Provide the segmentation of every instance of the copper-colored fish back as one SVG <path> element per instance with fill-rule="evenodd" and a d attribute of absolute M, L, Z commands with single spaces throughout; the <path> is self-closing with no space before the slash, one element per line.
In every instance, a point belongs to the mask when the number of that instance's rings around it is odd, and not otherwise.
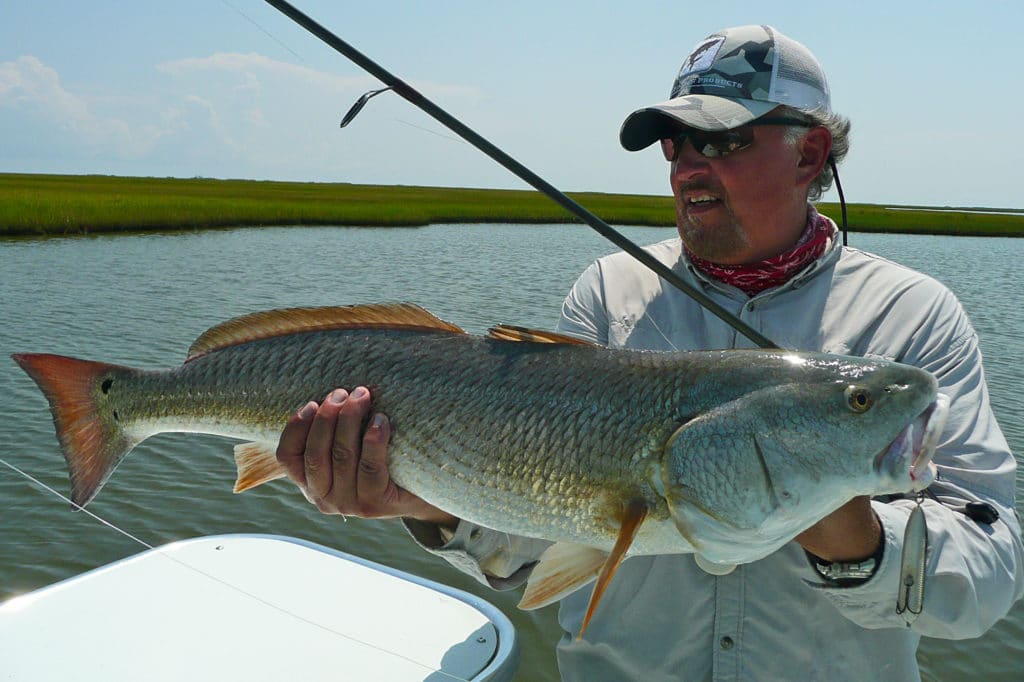
<path fill-rule="evenodd" d="M 362 328 L 380 328 L 443 331 L 460 334 L 466 333 L 460 328 L 440 319 L 418 305 L 407 303 L 388 303 L 349 306 L 294 308 L 258 312 L 237 317 L 215 326 L 205 332 L 193 343 L 188 352 L 188 360 L 221 348 L 257 340 L 304 332 Z"/>

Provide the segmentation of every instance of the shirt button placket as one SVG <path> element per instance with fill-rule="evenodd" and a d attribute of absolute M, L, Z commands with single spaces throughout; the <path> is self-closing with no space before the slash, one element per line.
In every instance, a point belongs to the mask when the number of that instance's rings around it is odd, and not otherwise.
<path fill-rule="evenodd" d="M 716 577 L 715 602 L 715 613 L 713 667 L 713 682 L 740 682 L 740 653 L 739 649 L 740 625 L 742 621 L 744 593 L 744 566 L 739 566 L 731 573 L 724 576 Z"/>

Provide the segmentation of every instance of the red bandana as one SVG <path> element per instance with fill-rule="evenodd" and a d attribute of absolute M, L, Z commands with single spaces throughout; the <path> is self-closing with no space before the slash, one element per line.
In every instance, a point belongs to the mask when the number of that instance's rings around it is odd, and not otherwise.
<path fill-rule="evenodd" d="M 688 257 L 695 267 L 711 277 L 740 289 L 750 297 L 772 287 L 780 286 L 811 262 L 823 254 L 836 230 L 831 222 L 811 207 L 808 212 L 807 224 L 801 236 L 792 249 L 776 256 L 756 263 L 736 265 L 720 265 L 697 257 L 683 244 Z"/>

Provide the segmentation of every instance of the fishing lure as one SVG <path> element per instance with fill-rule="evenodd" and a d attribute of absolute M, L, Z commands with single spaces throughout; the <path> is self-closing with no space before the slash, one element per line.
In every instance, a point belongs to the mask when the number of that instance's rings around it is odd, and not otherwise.
<path fill-rule="evenodd" d="M 905 530 L 900 568 L 900 582 L 896 608 L 896 613 L 902 616 L 908 627 L 914 622 L 923 610 L 925 594 L 925 577 L 928 542 L 926 518 L 922 507 L 923 493 L 917 495 L 917 504 L 911 513 Z"/>

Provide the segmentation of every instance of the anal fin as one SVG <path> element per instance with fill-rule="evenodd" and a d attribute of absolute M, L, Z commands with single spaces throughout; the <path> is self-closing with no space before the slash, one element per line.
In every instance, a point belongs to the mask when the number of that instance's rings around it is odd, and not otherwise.
<path fill-rule="evenodd" d="M 237 478 L 234 488 L 234 493 L 240 493 L 270 481 L 287 476 L 287 472 L 278 462 L 276 456 L 276 447 L 266 443 L 251 442 L 235 445 L 234 450 L 237 469 Z"/>

